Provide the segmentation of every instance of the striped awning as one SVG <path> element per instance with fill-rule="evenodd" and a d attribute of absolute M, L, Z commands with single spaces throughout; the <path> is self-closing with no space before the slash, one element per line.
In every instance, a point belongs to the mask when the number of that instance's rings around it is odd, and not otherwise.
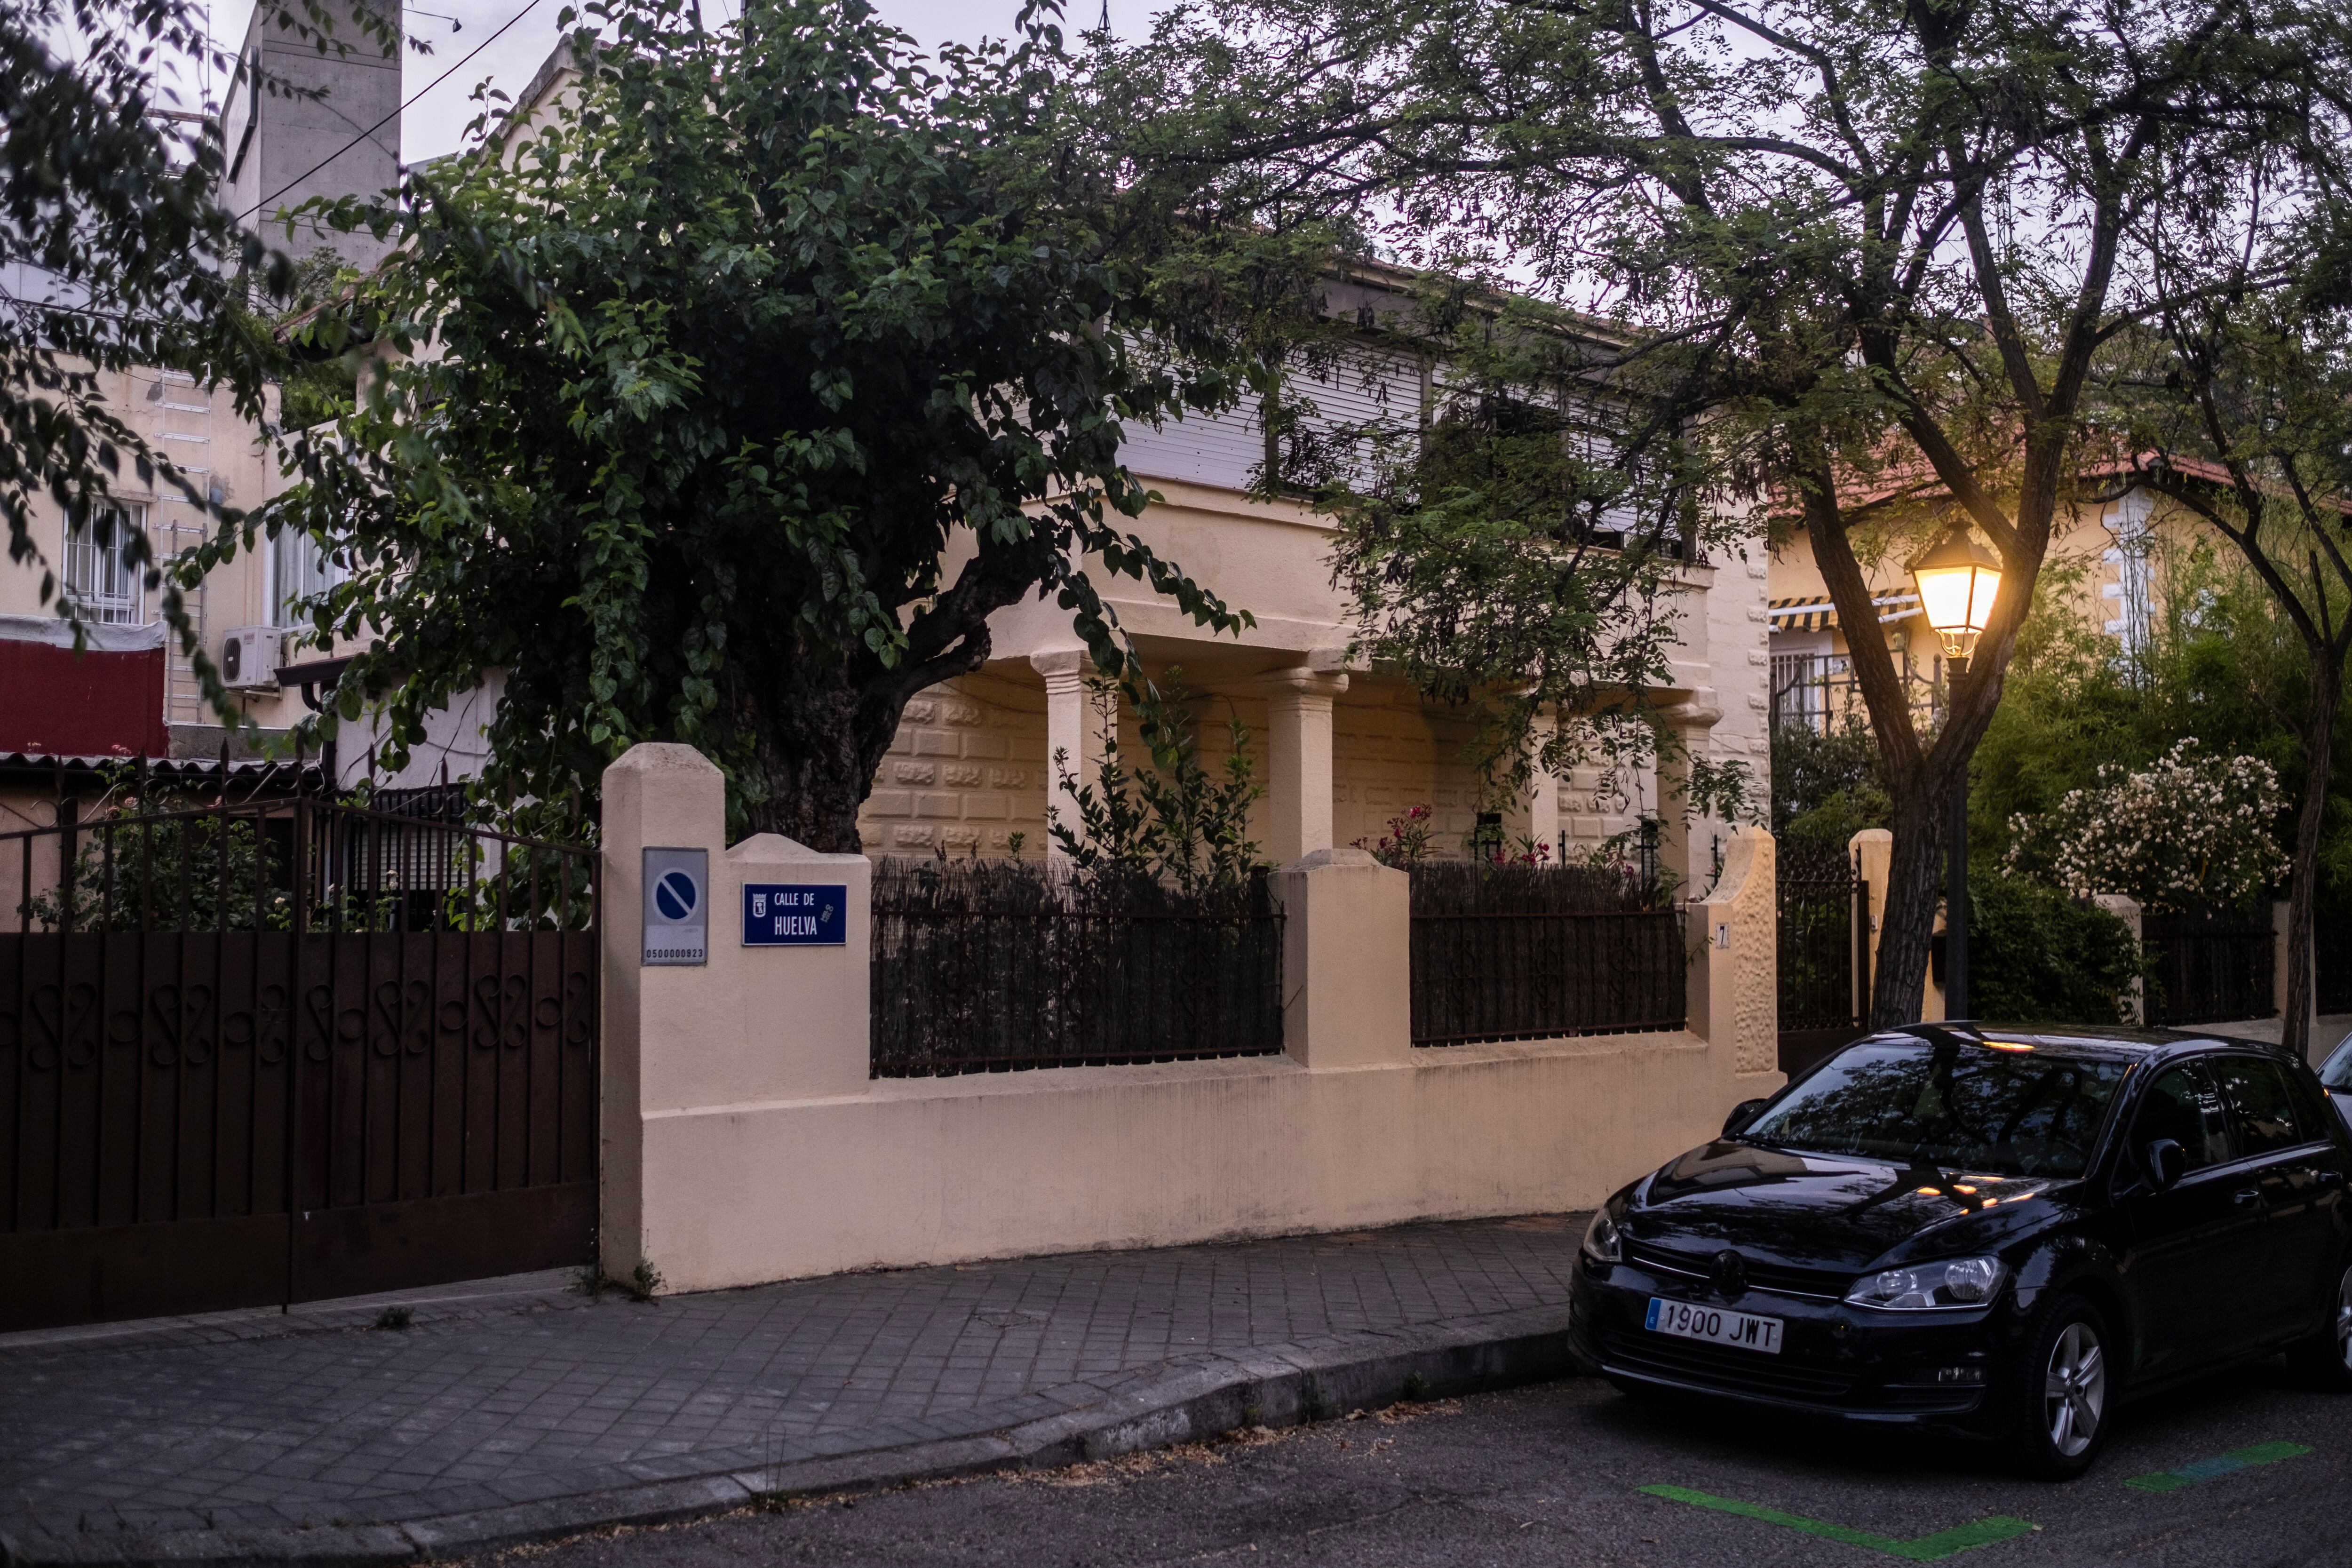
<path fill-rule="evenodd" d="M 1802 597 L 1769 600 L 1769 626 L 1773 632 L 1817 632 L 1838 626 L 1837 609 L 1824 594 Z M 1916 591 L 1874 595 L 1873 605 L 1880 608 L 1879 622 L 1885 624 L 1906 618 L 1918 611 L 1919 599 Z"/>

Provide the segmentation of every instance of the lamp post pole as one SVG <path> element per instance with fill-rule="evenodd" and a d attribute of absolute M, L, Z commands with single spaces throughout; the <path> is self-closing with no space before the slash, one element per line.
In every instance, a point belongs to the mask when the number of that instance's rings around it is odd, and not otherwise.
<path fill-rule="evenodd" d="M 1950 701 L 1946 723 L 1957 710 L 1959 691 L 1970 674 L 1970 656 L 1977 639 L 1986 629 L 2000 583 L 2000 562 L 1959 528 L 1910 567 L 1919 595 L 1920 612 L 1944 642 Z M 1944 1018 L 1957 1021 L 1969 1018 L 1967 855 L 1968 778 L 1965 763 L 1958 771 L 1948 808 Z"/>
<path fill-rule="evenodd" d="M 1967 873 L 1968 782 L 1966 767 L 1960 769 L 1950 800 L 1948 842 L 1945 1019 L 1962 1020 L 1969 1017 L 1968 982 L 1968 909 Z M 1959 683 L 1969 676 L 1969 658 L 1960 655 L 1948 660 L 1948 677 L 1955 705 Z"/>

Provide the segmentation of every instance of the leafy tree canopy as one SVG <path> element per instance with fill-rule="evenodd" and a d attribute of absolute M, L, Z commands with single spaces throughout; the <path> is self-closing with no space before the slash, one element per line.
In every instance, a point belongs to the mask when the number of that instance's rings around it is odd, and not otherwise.
<path fill-rule="evenodd" d="M 2286 0 L 2165 0 L 2084 8 L 2026 0 L 1589 0 L 1523 5 L 1485 0 L 1209 0 L 1171 14 L 1132 58 L 1122 91 L 1139 163 L 1185 172 L 1232 221 L 1272 224 L 1348 214 L 1415 259 L 1514 279 L 1629 329 L 1594 371 L 1640 370 L 1654 405 L 1685 419 L 1717 500 L 1773 492 L 1795 502 L 1843 625 L 1867 627 L 1878 617 L 1849 535 L 1857 518 L 1916 497 L 1988 540 L 2006 568 L 1990 624 L 1938 730 L 1924 733 L 1886 647 L 1857 638 L 1853 664 L 1879 748 L 1895 839 L 1875 1011 L 1882 1025 L 1916 1016 L 1936 900 L 1941 816 L 1989 721 L 2060 509 L 2076 497 L 2086 391 L 2100 346 L 2158 308 L 2156 264 L 2139 219 L 2161 196 L 2229 205 L 2246 168 L 2267 160 L 2302 195 L 2341 186 L 2351 45 L 2342 7 Z"/>
<path fill-rule="evenodd" d="M 1148 497 L 1117 460 L 1122 424 L 1224 405 L 1239 392 L 1246 343 L 1204 325 L 1228 290 L 1283 292 L 1294 261 L 1274 243 L 1238 261 L 1218 234 L 1115 182 L 1070 112 L 1058 30 L 1027 19 L 1019 40 L 921 59 L 860 0 L 757 0 L 714 31 L 685 0 L 614 0 L 566 16 L 577 89 L 516 126 L 482 119 L 467 155 L 410 173 L 396 211 L 345 203 L 331 218 L 394 232 L 401 246 L 345 305 L 310 317 L 305 341 L 367 360 L 353 407 L 291 445 L 295 483 L 268 520 L 325 542 L 349 575 L 317 609 L 313 633 L 362 643 L 333 699 L 343 720 L 383 700 L 395 766 L 434 709 L 493 668 L 506 672 L 488 784 L 507 798 L 591 796 L 604 763 L 642 740 L 695 743 L 726 770 L 737 826 L 782 832 L 824 850 L 857 847 L 856 814 L 910 695 L 990 657 L 989 615 L 1033 595 L 1055 596 L 1109 674 L 1128 664 L 1092 570 L 1140 577 L 1214 629 L 1246 622 L 1127 528 Z"/>
<path fill-rule="evenodd" d="M 2249 166 L 2232 199 L 2215 203 L 2194 180 L 2154 205 L 2145 219 L 2159 304 L 2147 329 L 2116 337 L 2104 378 L 2132 471 L 2177 511 L 2233 544 L 2247 584 L 2261 589 L 2267 616 L 2301 646 L 2304 679 L 2296 727 L 2305 773 L 2293 843 L 2284 1045 L 2305 1050 L 2314 984 L 2312 949 L 2319 878 L 2331 836 L 2331 776 L 2352 637 L 2352 195 L 2337 179 L 2314 183 L 2292 163 L 2266 158 Z"/>

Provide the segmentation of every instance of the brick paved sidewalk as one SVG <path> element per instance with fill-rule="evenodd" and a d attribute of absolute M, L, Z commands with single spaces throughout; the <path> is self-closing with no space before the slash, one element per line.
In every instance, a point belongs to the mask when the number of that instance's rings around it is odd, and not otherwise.
<path fill-rule="evenodd" d="M 1581 1215 L 1552 1215 L 1232 1244 L 879 1272 L 635 1303 L 616 1294 L 594 1303 L 544 1279 L 503 1294 L 419 1303 L 405 1331 L 372 1330 L 374 1305 L 0 1338 L 0 1547 L 18 1561 L 389 1557 L 720 1504 L 765 1488 L 927 1473 L 1181 1438 L 1205 1419 L 1179 1407 L 1225 1389 L 1227 1426 L 1258 1377 L 1276 1378 L 1265 1398 L 1319 1403 L 1312 1375 L 1415 1353 L 1473 1354 L 1483 1343 L 1558 1342 Z M 1077 1447 L 1005 1439 L 1019 1431 L 1087 1437 Z"/>

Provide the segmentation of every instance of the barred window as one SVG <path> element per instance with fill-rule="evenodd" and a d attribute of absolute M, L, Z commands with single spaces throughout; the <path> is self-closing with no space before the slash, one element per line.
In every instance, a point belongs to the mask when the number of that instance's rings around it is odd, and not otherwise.
<path fill-rule="evenodd" d="M 86 622 L 100 625 L 140 626 L 145 622 L 142 574 L 133 552 L 144 524 L 143 508 L 113 507 L 104 510 L 80 527 L 68 527 L 65 539 L 63 580 L 65 594 Z"/>

